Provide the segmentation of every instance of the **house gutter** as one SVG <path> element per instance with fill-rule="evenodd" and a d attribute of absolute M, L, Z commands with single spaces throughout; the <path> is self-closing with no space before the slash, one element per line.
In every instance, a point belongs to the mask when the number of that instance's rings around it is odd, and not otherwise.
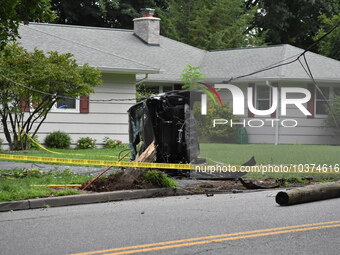
<path fill-rule="evenodd" d="M 139 80 L 134 84 L 137 85 L 138 85 L 144 82 L 144 81 L 148 79 L 148 74 L 145 74 L 145 77 Z"/>
<path fill-rule="evenodd" d="M 143 69 L 125 68 L 120 68 L 102 67 L 98 67 L 96 68 L 104 73 L 119 73 L 136 74 L 158 74 L 162 72 L 164 70 L 158 69 Z"/>
<path fill-rule="evenodd" d="M 274 145 L 278 145 L 279 143 L 279 125 L 277 120 L 275 123 L 274 143 Z M 270 84 L 272 83 L 268 80 L 266 80 L 266 85 L 272 89 L 274 87 Z M 278 113 L 279 112 L 275 111 L 275 119 L 281 120 L 280 119 L 279 117 L 278 119 Z M 278 95 L 279 99 L 280 98 L 280 94 L 279 94 Z M 278 94 L 279 92 L 278 90 Z"/>

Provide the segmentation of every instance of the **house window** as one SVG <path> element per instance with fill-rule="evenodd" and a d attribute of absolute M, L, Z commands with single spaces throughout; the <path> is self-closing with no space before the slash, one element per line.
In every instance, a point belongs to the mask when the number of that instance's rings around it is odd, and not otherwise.
<path fill-rule="evenodd" d="M 59 109 L 76 109 L 76 99 L 66 98 L 61 98 L 63 99 L 58 99 L 57 103 L 56 104 L 56 108 Z"/>
<path fill-rule="evenodd" d="M 75 97 L 74 99 L 70 98 L 59 98 L 56 103 L 52 109 L 53 112 L 72 112 L 79 113 L 79 99 L 78 101 Z"/>
<path fill-rule="evenodd" d="M 160 93 L 160 91 L 159 86 L 148 86 L 145 88 L 145 92 L 146 91 L 154 95 L 156 95 Z"/>
<path fill-rule="evenodd" d="M 267 110 L 270 108 L 271 100 L 271 91 L 269 86 L 263 85 L 257 85 L 256 88 L 256 108 L 259 110 Z"/>
<path fill-rule="evenodd" d="M 143 89 L 145 92 L 148 92 L 154 95 L 155 95 L 166 92 L 171 91 L 173 90 L 173 86 L 171 85 L 158 85 L 154 86 L 144 86 Z"/>
<path fill-rule="evenodd" d="M 330 88 L 328 87 L 320 87 L 320 88 L 322 95 L 318 89 L 316 89 L 316 97 L 315 102 L 316 102 L 315 106 L 315 110 L 316 114 L 322 115 L 326 115 L 327 114 L 328 106 L 327 106 L 330 102 Z"/>

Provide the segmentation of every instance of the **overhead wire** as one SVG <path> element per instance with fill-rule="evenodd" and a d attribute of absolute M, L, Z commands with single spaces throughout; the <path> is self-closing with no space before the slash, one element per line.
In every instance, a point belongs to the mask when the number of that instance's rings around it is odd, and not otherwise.
<path fill-rule="evenodd" d="M 301 53 L 291 56 L 274 64 L 269 65 L 256 71 L 248 73 L 249 74 L 241 75 L 236 77 L 232 77 L 227 81 L 227 83 L 259 73 L 273 69 L 283 66 L 291 64 L 297 61 L 299 61 L 302 66 L 308 75 L 309 76 L 320 93 L 323 94 L 319 87 L 317 85 L 311 73 L 309 66 L 308 67 L 309 71 L 306 70 L 301 63 L 300 59 L 303 55 L 304 59 L 305 59 L 305 54 L 322 40 L 336 29 L 340 24 L 340 22 L 322 36 L 316 41 Z M 57 98 L 71 99 L 75 99 L 80 101 L 101 102 L 110 102 L 131 101 L 135 101 L 135 98 L 117 99 L 103 99 L 99 100 L 82 98 L 76 98 L 67 96 L 63 96 L 57 95 Z M 0 72 L 0 76 L 9 81 L 17 85 L 32 91 L 46 95 L 51 96 L 56 96 L 55 94 L 49 93 L 31 88 L 13 80 L 13 79 L 7 77 Z M 30 28 L 31 29 L 43 33 L 53 36 L 57 37 L 64 40 L 72 42 L 77 43 L 71 40 L 41 31 L 36 29 Z M 98 49 L 98 50 L 106 53 L 112 55 L 123 58 L 123 57 L 109 52 L 103 51 Z M 78 43 L 83 46 L 95 49 L 94 47 L 85 45 L 85 44 Z M 293 58 L 295 58 L 288 62 L 284 62 Z M 131 61 L 131 59 L 126 59 Z M 305 60 L 307 66 L 308 64 Z M 136 61 L 135 62 L 142 64 Z M 326 101 L 326 97 L 324 97 Z"/>
<path fill-rule="evenodd" d="M 229 82 L 237 80 L 243 78 L 259 73 L 273 69 L 283 66 L 291 64 L 297 61 L 309 51 L 316 45 L 340 26 L 340 22 L 339 22 L 326 33 L 317 40 L 301 53 L 295 55 L 287 58 L 278 62 L 276 63 L 278 64 L 272 64 L 256 71 L 252 72 L 242 75 L 236 77 L 232 77 L 226 82 Z M 295 57 L 297 57 L 291 61 L 284 63 L 280 63 L 286 61 Z"/>
<path fill-rule="evenodd" d="M 340 22 L 339 22 L 334 26 L 326 33 L 317 40 L 301 53 L 283 60 L 274 65 L 270 65 L 259 70 L 243 75 L 238 76 L 234 78 L 233 77 L 228 80 L 227 83 L 259 73 L 266 71 L 283 66 L 291 64 L 297 61 L 298 61 L 306 73 L 313 83 L 313 84 L 316 89 L 320 94 L 325 102 L 333 119 L 335 125 L 338 130 L 339 128 L 339 124 L 337 120 L 335 115 L 334 110 L 326 97 L 318 85 L 314 77 L 306 57 L 306 53 L 308 52 L 322 40 L 330 34 L 336 29 L 340 26 Z M 294 57 L 295 57 L 297 58 L 285 63 L 280 63 L 288 60 Z M 306 67 L 303 65 L 300 59 L 303 57 Z"/>
<path fill-rule="evenodd" d="M 25 26 L 25 28 L 27 28 L 37 32 L 51 36 L 65 41 L 71 42 L 72 44 L 76 44 L 96 51 L 110 55 L 116 57 L 129 61 L 133 62 L 140 65 L 150 68 L 154 70 L 160 70 L 156 68 L 132 59 L 125 57 L 122 56 L 109 51 L 104 50 L 88 45 L 84 43 L 80 43 L 80 42 L 69 39 L 53 34 L 33 28 L 29 26 Z"/>
<path fill-rule="evenodd" d="M 304 68 L 304 69 L 307 73 L 311 79 L 315 87 L 322 97 L 328 108 L 329 112 L 331 115 L 335 125 L 338 130 L 339 128 L 339 124 L 335 115 L 334 110 L 329 102 L 329 101 L 324 94 L 321 89 L 317 84 L 315 80 L 312 72 L 309 65 L 306 57 L 305 54 L 303 55 L 304 59 L 307 69 Z M 301 61 L 300 64 L 302 65 Z"/>
<path fill-rule="evenodd" d="M 92 99 L 80 98 L 76 97 L 76 98 L 68 96 L 64 96 L 58 95 L 51 93 L 46 92 L 29 87 L 21 83 L 17 82 L 10 78 L 4 75 L 0 72 L 0 76 L 18 86 L 22 87 L 31 91 L 39 93 L 45 95 L 49 96 L 53 96 L 57 98 L 64 99 L 69 99 L 82 101 L 97 102 L 108 102 L 119 101 L 117 102 L 126 101 L 133 101 L 137 100 L 135 98 L 117 99 Z"/>

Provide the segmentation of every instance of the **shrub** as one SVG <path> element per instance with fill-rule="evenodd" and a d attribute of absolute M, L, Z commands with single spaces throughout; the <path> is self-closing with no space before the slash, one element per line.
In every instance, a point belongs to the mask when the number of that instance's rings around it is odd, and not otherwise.
<path fill-rule="evenodd" d="M 201 115 L 201 103 L 196 103 L 193 110 L 194 116 L 196 120 L 197 127 L 200 139 L 204 141 L 224 143 L 226 142 L 233 143 L 237 140 L 236 139 L 237 129 L 240 127 L 235 126 L 231 127 L 228 124 L 224 125 L 218 125 L 215 127 L 213 127 L 213 119 L 227 119 L 228 121 L 233 120 L 233 122 L 238 122 L 241 120 L 232 114 L 232 110 L 229 106 L 228 102 L 224 102 L 223 105 L 218 104 L 214 104 L 208 100 L 207 115 Z"/>
<path fill-rule="evenodd" d="M 32 141 L 30 143 L 30 149 L 33 150 L 38 150 L 39 148 L 39 146 L 35 143 Z M 38 137 L 36 134 L 33 139 L 35 142 L 39 143 Z"/>
<path fill-rule="evenodd" d="M 2 149 L 3 139 L 0 138 L 0 152 Z"/>
<path fill-rule="evenodd" d="M 46 146 L 50 148 L 63 148 L 61 149 L 69 148 L 71 144 L 71 137 L 67 134 L 65 132 L 59 131 L 55 131 L 46 136 L 45 141 Z"/>
<path fill-rule="evenodd" d="M 137 85 L 136 90 L 136 101 L 139 102 L 145 98 L 147 98 L 154 95 L 155 93 L 151 91 L 145 85 L 146 84 L 140 83 L 142 84 Z"/>
<path fill-rule="evenodd" d="M 80 137 L 77 142 L 77 148 L 82 149 L 92 149 L 96 148 L 96 139 L 95 139 L 88 137 Z"/>
<path fill-rule="evenodd" d="M 154 185 L 160 187 L 176 187 L 177 185 L 177 183 L 173 179 L 169 177 L 164 173 L 160 171 L 156 170 L 149 170 L 144 173 L 144 179 Z"/>
<path fill-rule="evenodd" d="M 103 142 L 104 144 L 104 148 L 115 148 L 121 146 L 122 146 L 122 141 L 120 140 L 111 139 L 108 137 L 104 137 Z"/>

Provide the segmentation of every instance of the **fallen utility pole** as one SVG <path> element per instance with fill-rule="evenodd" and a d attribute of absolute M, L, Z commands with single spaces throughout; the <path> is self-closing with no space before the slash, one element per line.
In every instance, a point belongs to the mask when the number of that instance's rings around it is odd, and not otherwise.
<path fill-rule="evenodd" d="M 276 196 L 276 202 L 281 205 L 291 205 L 309 202 L 327 199 L 334 198 L 340 198 L 340 181 L 336 181 L 338 182 L 325 183 L 312 185 L 300 188 L 284 191 L 279 192 Z"/>

